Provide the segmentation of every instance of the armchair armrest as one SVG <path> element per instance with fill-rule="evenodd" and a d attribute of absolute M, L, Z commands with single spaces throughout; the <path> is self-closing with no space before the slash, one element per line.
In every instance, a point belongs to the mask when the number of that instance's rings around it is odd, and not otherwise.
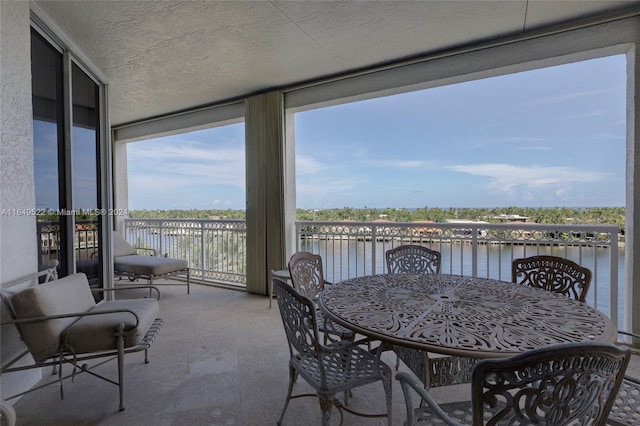
<path fill-rule="evenodd" d="M 130 313 L 135 319 L 134 327 L 127 330 L 122 329 L 122 332 L 128 334 L 136 330 L 140 322 L 139 316 L 134 311 L 127 309 L 113 309 L 111 310 L 106 310 L 94 312 L 93 311 L 83 312 L 79 312 L 55 315 L 26 318 L 8 320 L 0 323 L 0 325 L 13 324 L 24 324 L 40 322 L 56 319 L 64 318 L 92 316 L 117 313 Z M 124 323 L 120 323 L 124 327 Z"/>
<path fill-rule="evenodd" d="M 135 246 L 133 247 L 136 251 L 140 251 L 150 253 L 149 255 L 152 256 L 158 256 L 159 254 L 157 250 L 152 248 L 142 247 Z"/>
<path fill-rule="evenodd" d="M 155 286 L 143 285 L 145 286 L 139 285 L 132 285 L 130 286 L 120 286 L 115 288 L 99 289 L 91 289 L 92 293 L 97 293 L 116 292 L 135 289 L 154 290 L 156 294 L 155 300 L 160 300 L 160 293 L 159 289 Z"/>
<path fill-rule="evenodd" d="M 617 332 L 619 336 L 624 336 L 627 338 L 617 338 L 617 344 L 624 346 L 628 348 L 635 354 L 640 354 L 640 344 L 638 343 L 640 340 L 640 335 L 632 332 L 622 331 L 624 330 L 618 330 Z"/>

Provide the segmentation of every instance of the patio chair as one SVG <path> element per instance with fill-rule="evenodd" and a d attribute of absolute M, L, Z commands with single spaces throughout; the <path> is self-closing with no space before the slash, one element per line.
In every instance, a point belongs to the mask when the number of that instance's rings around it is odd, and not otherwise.
<path fill-rule="evenodd" d="M 387 417 L 388 425 L 392 425 L 391 392 L 391 370 L 380 358 L 381 352 L 373 354 L 359 346 L 360 342 L 335 341 L 328 345 L 321 344 L 319 338 L 317 308 L 311 299 L 302 295 L 294 288 L 275 276 L 273 282 L 290 352 L 289 371 L 289 386 L 286 400 L 280 417 L 277 424 L 281 425 L 290 400 L 296 398 L 306 396 L 317 396 L 322 410 L 322 426 L 329 425 L 333 406 L 337 408 L 340 414 L 342 425 L 343 410 L 355 415 L 370 417 Z M 350 409 L 336 398 L 336 394 L 342 392 L 346 394 L 354 388 L 378 381 L 382 382 L 386 398 L 386 414 L 371 414 L 358 412 Z M 299 374 L 317 393 L 292 395 L 293 387 Z"/>
<path fill-rule="evenodd" d="M 589 269 L 578 264 L 568 259 L 556 256 L 542 255 L 512 260 L 512 282 L 519 284 L 543 289 L 562 294 L 580 301 L 584 302 L 591 282 L 592 273 Z"/>
<path fill-rule="evenodd" d="M 387 265 L 388 273 L 417 273 L 421 272 L 428 273 L 440 273 L 441 265 L 441 255 L 439 251 L 434 250 L 418 245 L 402 245 L 386 251 L 385 255 Z"/>
<path fill-rule="evenodd" d="M 400 381 L 407 410 L 407 425 L 412 426 L 419 420 L 426 421 L 426 424 L 445 423 L 451 426 L 470 424 L 476 426 L 488 424 L 522 425 L 529 424 L 596 426 L 605 425 L 624 375 L 630 356 L 630 352 L 607 343 L 575 343 L 554 345 L 530 351 L 506 359 L 489 359 L 478 362 L 473 372 L 471 387 L 471 401 L 442 404 L 438 404 L 415 377 L 405 372 L 398 373 L 395 378 Z M 414 391 L 421 399 L 421 406 L 415 407 L 413 397 Z"/>
<path fill-rule="evenodd" d="M 300 294 L 311 299 L 316 303 L 319 295 L 326 284 L 332 285 L 324 279 L 322 260 L 321 256 L 308 252 L 297 252 L 292 255 L 288 263 L 288 267 L 291 280 L 293 286 Z M 318 318 L 319 329 L 324 335 L 324 343 L 325 345 L 332 336 L 337 336 L 340 340 L 355 341 L 355 332 L 344 327 L 325 317 L 321 310 L 316 306 L 316 314 Z"/>
<path fill-rule="evenodd" d="M 591 279 L 591 271 L 568 259 L 554 256 L 542 255 L 519 259 L 515 259 L 512 263 L 512 282 L 519 284 L 543 289 L 565 295 L 584 302 L 588 291 Z M 414 359 L 406 363 L 413 366 L 412 370 L 421 378 L 428 387 L 444 386 L 453 384 L 468 383 L 471 379 L 472 370 L 477 361 L 476 359 L 460 357 L 449 357 L 429 358 L 425 355 L 413 354 L 413 358 L 419 357 L 426 358 L 426 368 L 420 366 L 419 362 Z"/>
<path fill-rule="evenodd" d="M 42 284 L 33 285 L 28 277 L 2 289 L 3 310 L 9 314 L 10 320 L 2 320 L 2 325 L 14 324 L 27 349 L 23 352 L 3 361 L 1 371 L 2 375 L 14 372 L 45 367 L 56 367 L 57 379 L 11 396 L 3 395 L 3 399 L 8 400 L 59 382 L 61 397 L 64 400 L 63 381 L 85 372 L 119 387 L 119 407 L 121 411 L 125 409 L 124 392 L 124 356 L 129 353 L 144 351 L 144 360 L 148 363 L 148 350 L 164 321 L 156 317 L 159 311 L 159 293 L 155 287 L 131 286 L 112 289 L 91 290 L 85 273 L 77 273 Z M 116 300 L 96 303 L 92 292 L 120 292 L 142 288 L 156 291 L 156 298 Z M 117 360 L 118 377 L 116 381 L 101 375 L 93 369 L 113 359 Z M 64 365 L 71 365 L 71 373 L 63 376 Z M 90 366 L 84 362 L 96 359 L 96 364 Z M 25 357 L 31 355 L 33 362 L 29 364 Z"/>
<path fill-rule="evenodd" d="M 640 426 L 640 379 L 626 373 L 612 408 L 609 417 L 608 424 L 614 426 Z M 640 355 L 640 348 L 637 344 L 627 341 L 631 338 L 638 339 L 635 341 L 640 341 L 640 335 L 634 333 L 618 330 L 619 340 L 615 343 L 619 346 L 627 348 L 634 357 Z"/>
<path fill-rule="evenodd" d="M 121 277 L 127 277 L 130 281 L 134 281 L 140 278 L 147 280 L 150 286 L 154 285 L 154 279 L 159 278 L 165 278 L 176 275 L 186 275 L 186 279 L 187 293 L 190 294 L 190 271 L 187 260 L 164 257 L 159 255 L 154 249 L 142 248 L 135 248 L 130 244 L 117 232 L 113 232 L 114 269 L 115 273 Z M 151 255 L 144 255 L 138 254 L 138 251 L 146 251 Z M 161 284 L 155 283 L 155 285 L 184 285 L 182 284 Z"/>
<path fill-rule="evenodd" d="M 434 273 L 439 274 L 441 269 L 441 253 L 423 246 L 422 245 L 403 245 L 387 250 L 385 255 L 388 273 L 392 274 L 405 273 Z M 400 346 L 394 346 L 392 350 L 397 354 L 395 369 L 398 371 L 401 359 L 409 365 L 415 365 L 419 369 L 424 357 L 428 362 L 428 355 L 422 351 L 417 350 Z"/>

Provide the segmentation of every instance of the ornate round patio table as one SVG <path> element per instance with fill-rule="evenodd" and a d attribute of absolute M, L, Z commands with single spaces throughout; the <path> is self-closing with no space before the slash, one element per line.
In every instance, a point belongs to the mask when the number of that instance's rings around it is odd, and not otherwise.
<path fill-rule="evenodd" d="M 444 354 L 480 358 L 504 357 L 551 344 L 586 341 L 615 341 L 616 327 L 604 314 L 582 302 L 544 290 L 491 279 L 442 274 L 386 274 L 354 278 L 326 287 L 320 295 L 319 304 L 328 317 L 360 334 L 392 344 Z"/>

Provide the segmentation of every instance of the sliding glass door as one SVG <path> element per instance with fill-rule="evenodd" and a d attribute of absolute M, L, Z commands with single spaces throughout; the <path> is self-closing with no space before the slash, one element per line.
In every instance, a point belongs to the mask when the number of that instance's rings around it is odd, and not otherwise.
<path fill-rule="evenodd" d="M 35 188 L 36 202 L 37 236 L 40 250 L 39 267 L 44 269 L 53 258 L 59 260 L 59 275 L 64 276 L 74 272 L 86 272 L 92 287 L 102 287 L 100 237 L 102 230 L 100 182 L 100 87 L 85 71 L 60 49 L 51 43 L 36 30 L 32 28 L 32 72 Z"/>

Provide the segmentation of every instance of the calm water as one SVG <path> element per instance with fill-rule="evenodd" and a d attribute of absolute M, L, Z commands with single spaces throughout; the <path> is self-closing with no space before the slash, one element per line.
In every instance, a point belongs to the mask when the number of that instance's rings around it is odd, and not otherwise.
<path fill-rule="evenodd" d="M 586 302 L 611 317 L 610 291 L 611 271 L 610 250 L 605 248 L 554 247 L 544 246 L 479 245 L 477 256 L 477 276 L 511 281 L 511 263 L 512 259 L 539 254 L 547 254 L 569 258 L 592 270 L 593 276 Z M 299 249 L 322 254 L 325 276 L 328 281 L 335 282 L 358 276 L 386 272 L 384 252 L 393 246 L 391 242 L 354 241 L 350 240 L 318 241 L 303 240 Z M 462 244 L 440 243 L 430 247 L 442 253 L 442 273 L 473 275 L 472 249 L 471 245 Z M 624 316 L 624 248 L 618 248 L 618 309 L 619 327 Z"/>
<path fill-rule="evenodd" d="M 604 248 L 552 247 L 548 246 L 500 245 L 479 245 L 477 256 L 477 276 L 511 281 L 511 259 L 540 254 L 549 254 L 569 258 L 590 269 L 594 274 L 587 298 L 588 303 L 611 317 L 610 290 L 610 250 Z M 365 241 L 343 240 L 310 240 L 302 239 L 300 243 L 300 250 L 319 253 L 323 258 L 325 276 L 328 281 L 335 282 L 359 276 L 386 272 L 385 267 L 384 252 L 399 243 L 388 241 Z M 442 273 L 473 275 L 472 246 L 467 244 L 437 243 L 430 247 L 442 253 Z M 174 252 L 176 237 L 143 232 L 138 234 L 149 247 L 157 247 L 162 243 L 162 252 L 168 252 L 170 257 L 180 257 L 180 253 Z M 618 248 L 618 324 L 621 329 L 624 316 L 624 258 L 625 252 L 624 248 Z"/>

